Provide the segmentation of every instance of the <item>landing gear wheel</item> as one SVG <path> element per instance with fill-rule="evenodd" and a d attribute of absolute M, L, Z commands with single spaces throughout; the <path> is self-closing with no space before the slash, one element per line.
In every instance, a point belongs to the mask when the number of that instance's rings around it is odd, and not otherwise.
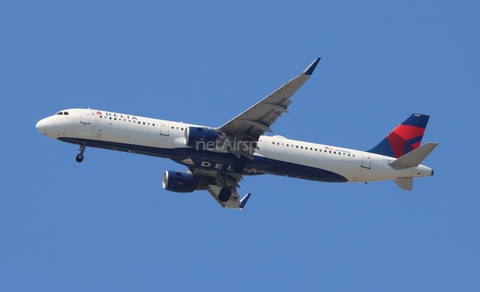
<path fill-rule="evenodd" d="M 84 157 L 84 155 L 82 154 L 78 154 L 76 157 L 76 161 L 80 163 L 81 162 L 83 161 Z"/>
<path fill-rule="evenodd" d="M 80 144 L 80 148 L 79 149 L 80 153 L 76 156 L 76 161 L 80 163 L 81 162 L 83 161 L 84 157 L 83 153 L 84 153 L 86 148 L 86 144 L 85 143 L 81 143 L 83 144 Z"/>
<path fill-rule="evenodd" d="M 228 188 L 222 188 L 218 196 L 218 197 L 221 202 L 226 202 L 230 199 L 231 195 L 231 190 Z"/>

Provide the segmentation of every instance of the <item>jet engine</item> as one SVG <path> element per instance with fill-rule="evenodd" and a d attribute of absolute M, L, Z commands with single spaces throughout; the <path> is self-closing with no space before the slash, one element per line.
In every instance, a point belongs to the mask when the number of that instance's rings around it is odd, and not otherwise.
<path fill-rule="evenodd" d="M 197 184 L 196 179 L 191 173 L 183 172 L 169 171 L 165 171 L 162 184 L 164 189 L 175 192 L 183 193 L 192 192 L 197 189 L 196 186 Z"/>
<path fill-rule="evenodd" d="M 208 128 L 196 127 L 187 127 L 184 134 L 185 138 L 184 145 L 191 147 L 204 150 L 208 148 L 214 148 L 219 138 L 219 133 L 216 131 Z"/>

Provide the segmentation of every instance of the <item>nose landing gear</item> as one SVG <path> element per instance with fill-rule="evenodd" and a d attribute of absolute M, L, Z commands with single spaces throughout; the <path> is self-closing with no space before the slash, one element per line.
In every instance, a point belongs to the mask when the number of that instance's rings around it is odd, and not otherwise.
<path fill-rule="evenodd" d="M 79 149 L 80 153 L 76 155 L 76 161 L 79 163 L 83 161 L 84 157 L 83 153 L 84 153 L 86 148 L 86 144 L 84 143 L 82 144 L 80 144 L 80 148 Z"/>

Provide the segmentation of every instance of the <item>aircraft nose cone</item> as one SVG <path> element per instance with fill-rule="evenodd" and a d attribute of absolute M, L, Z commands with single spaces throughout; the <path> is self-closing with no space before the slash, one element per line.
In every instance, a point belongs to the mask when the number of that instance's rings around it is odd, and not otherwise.
<path fill-rule="evenodd" d="M 37 130 L 41 133 L 43 134 L 47 134 L 45 133 L 46 125 L 45 119 L 41 119 L 43 120 L 38 121 L 36 125 Z"/>

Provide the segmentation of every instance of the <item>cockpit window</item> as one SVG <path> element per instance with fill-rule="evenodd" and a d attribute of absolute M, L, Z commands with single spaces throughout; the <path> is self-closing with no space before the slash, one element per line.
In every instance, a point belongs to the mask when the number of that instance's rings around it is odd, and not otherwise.
<path fill-rule="evenodd" d="M 57 115 L 63 115 L 63 112 L 58 112 Z"/>
<path fill-rule="evenodd" d="M 69 115 L 69 112 L 63 112 L 64 115 Z"/>

